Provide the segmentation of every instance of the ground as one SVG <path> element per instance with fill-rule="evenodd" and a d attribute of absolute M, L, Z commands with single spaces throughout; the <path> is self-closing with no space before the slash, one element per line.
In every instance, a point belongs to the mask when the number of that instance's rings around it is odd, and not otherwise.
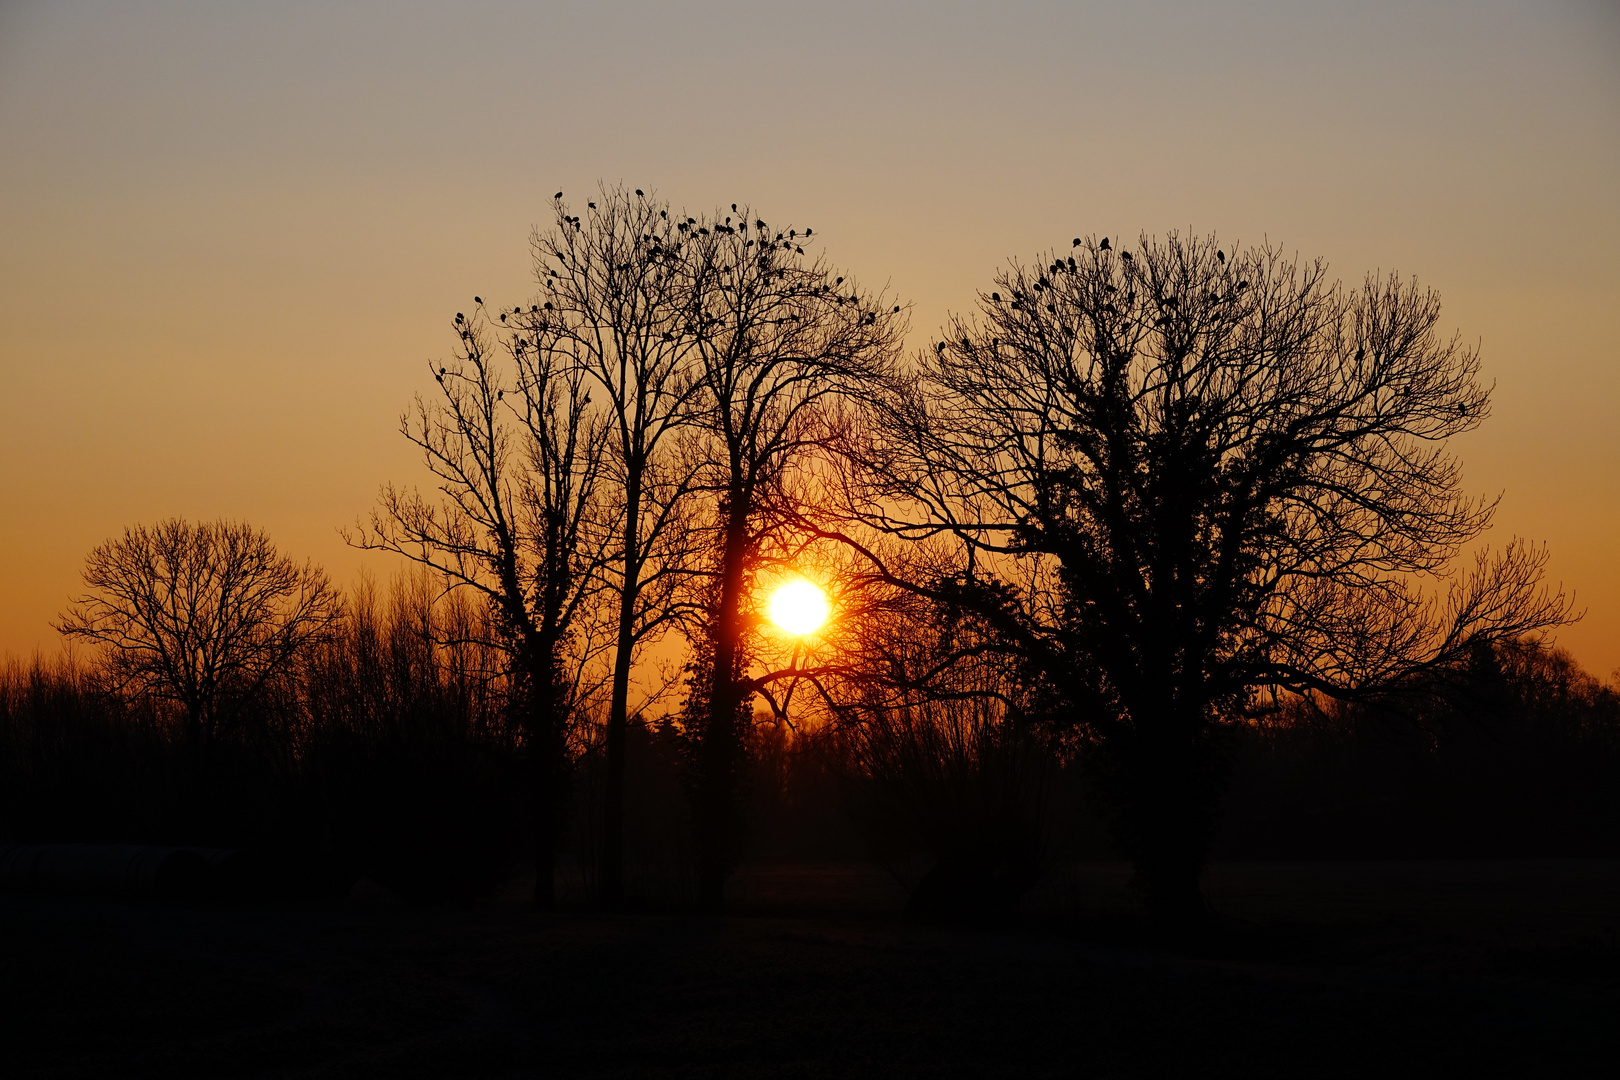
<path fill-rule="evenodd" d="M 1019 918 L 984 927 L 918 924 L 895 912 L 901 893 L 874 867 L 749 867 L 734 884 L 735 915 L 713 920 L 680 913 L 531 912 L 514 892 L 491 904 L 454 908 L 408 908 L 362 886 L 347 903 L 322 906 L 188 906 L 28 895 L 0 897 L 0 1073 L 8 1077 L 312 1077 L 1377 1076 L 1611 1076 L 1620 1069 L 1620 861 L 1506 863 L 1232 864 L 1213 867 L 1207 887 L 1223 914 L 1218 937 L 1192 952 L 1159 946 L 1131 915 L 1121 867 L 1076 867 L 1054 879 Z"/>

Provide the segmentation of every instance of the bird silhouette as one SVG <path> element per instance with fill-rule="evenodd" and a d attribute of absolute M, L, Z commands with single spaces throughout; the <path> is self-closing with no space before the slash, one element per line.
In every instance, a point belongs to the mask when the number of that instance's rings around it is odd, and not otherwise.
<path fill-rule="evenodd" d="M 481 297 L 475 296 L 474 300 L 476 304 L 482 304 L 482 300 Z"/>
<path fill-rule="evenodd" d="M 588 208 L 592 209 L 596 209 L 596 203 L 589 201 L 587 202 Z"/>
<path fill-rule="evenodd" d="M 560 200 L 563 196 L 563 191 L 559 191 L 555 193 L 554 198 Z"/>
<path fill-rule="evenodd" d="M 1002 300 L 999 292 L 992 292 L 991 297 L 993 301 L 998 303 Z"/>
<path fill-rule="evenodd" d="M 734 213 L 738 211 L 738 207 L 736 203 L 731 204 L 731 208 Z"/>
<path fill-rule="evenodd" d="M 1226 258 L 1224 251 L 1218 249 L 1216 254 L 1219 262 L 1224 265 Z"/>
<path fill-rule="evenodd" d="M 636 189 L 635 194 L 639 197 L 644 197 L 644 193 L 642 189 Z"/>
<path fill-rule="evenodd" d="M 1081 242 L 1081 238 L 1074 238 L 1072 242 L 1072 247 L 1076 247 L 1080 246 Z"/>
<path fill-rule="evenodd" d="M 1099 250 L 1106 251 L 1110 250 L 1110 243 L 1108 238 L 1104 237 L 1099 245 Z"/>

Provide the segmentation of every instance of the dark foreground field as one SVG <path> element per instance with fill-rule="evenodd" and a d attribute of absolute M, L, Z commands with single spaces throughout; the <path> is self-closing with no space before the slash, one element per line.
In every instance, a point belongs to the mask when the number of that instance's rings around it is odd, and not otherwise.
<path fill-rule="evenodd" d="M 515 897 L 478 908 L 411 909 L 363 887 L 346 906 L 267 908 L 119 903 L 32 895 L 0 897 L 0 1074 L 8 1077 L 721 1076 L 1620 1076 L 1620 862 L 1224 864 L 1211 871 L 1210 889 L 1224 913 L 1222 934 L 1196 955 L 1156 947 L 1131 918 L 1119 867 L 1079 867 L 1050 884 L 1016 923 L 988 927 L 919 926 L 893 913 L 900 893 L 877 872 L 858 867 L 758 867 L 736 882 L 737 915 L 719 921 L 678 914 L 531 913 Z"/>

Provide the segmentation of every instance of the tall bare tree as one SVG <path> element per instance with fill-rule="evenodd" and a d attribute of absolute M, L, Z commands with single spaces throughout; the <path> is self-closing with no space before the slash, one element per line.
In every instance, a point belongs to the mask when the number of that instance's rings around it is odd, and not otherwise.
<path fill-rule="evenodd" d="M 195 779 L 200 769 L 204 742 L 215 734 L 233 707 L 251 698 L 303 650 L 331 634 L 341 616 L 342 602 L 321 569 L 280 555 L 265 533 L 241 522 L 192 523 L 171 518 L 152 527 L 136 525 L 95 548 L 87 558 L 83 576 L 89 590 L 62 617 L 56 628 L 70 639 L 89 642 L 102 649 L 119 684 L 180 705 Z"/>
<path fill-rule="evenodd" d="M 839 397 L 866 389 L 888 377 L 905 328 L 901 308 L 848 282 L 822 259 L 804 255 L 812 230 L 773 230 L 748 209 L 732 206 L 732 213 L 677 227 L 690 235 L 685 265 L 690 276 L 686 331 L 695 347 L 702 398 L 696 426 L 702 432 L 701 485 L 713 504 L 708 508 L 714 570 L 702 627 L 700 693 L 688 715 L 698 747 L 697 838 L 700 903 L 713 911 L 720 908 L 724 883 L 735 863 L 742 826 L 738 787 L 745 739 L 758 683 L 749 676 L 749 640 L 759 623 L 751 583 L 772 548 L 785 550 L 797 504 L 791 490 L 792 475 L 825 442 L 831 420 L 828 409 Z"/>
<path fill-rule="evenodd" d="M 401 419 L 401 432 L 419 448 L 440 485 L 438 500 L 388 485 L 366 528 L 350 541 L 359 546 L 396 552 L 437 571 L 455 587 L 470 588 L 485 597 L 493 617 L 532 767 L 537 906 L 553 906 L 556 847 L 572 758 L 569 745 L 587 667 L 601 649 L 597 603 L 606 588 L 604 572 L 612 542 L 603 499 L 608 419 L 591 407 L 585 373 L 528 314 L 518 308 L 492 316 L 477 297 L 472 317 L 457 313 L 453 325 L 459 343 L 453 361 L 433 372 L 442 396 L 431 405 L 419 396 L 414 411 Z M 497 362 L 502 352 L 514 363 L 511 376 Z"/>
<path fill-rule="evenodd" d="M 973 317 L 956 319 L 888 401 L 867 454 L 871 484 L 857 493 L 856 513 L 879 530 L 955 547 L 954 567 L 917 586 L 996 629 L 1005 649 L 1051 689 L 1062 724 L 1092 743 L 1122 842 L 1157 921 L 1187 927 L 1203 912 L 1198 881 L 1225 776 L 1224 732 L 1277 693 L 1371 696 L 1419 671 L 1461 662 L 1473 642 L 1515 639 L 1567 620 L 1568 603 L 1540 588 L 1544 554 L 1518 542 L 1456 574 L 1453 560 L 1488 527 L 1495 506 L 1461 494 L 1459 466 L 1445 441 L 1480 424 L 1489 406 L 1476 351 L 1439 336 L 1436 294 L 1390 275 L 1350 289 L 1331 282 L 1322 263 L 1298 264 L 1271 247 L 1227 253 L 1213 240 L 1172 237 L 1125 251 L 1094 240 L 1002 272 Z"/>
<path fill-rule="evenodd" d="M 681 431 L 691 420 L 701 388 L 686 317 L 690 278 L 684 265 L 694 222 L 671 214 L 668 206 L 638 191 L 604 187 L 579 216 L 557 195 L 553 227 L 535 234 L 531 243 L 544 301 L 522 317 L 525 332 L 557 352 L 570 354 L 577 369 L 588 373 L 606 409 L 612 478 L 622 510 L 611 571 L 618 601 L 614 664 L 606 737 L 606 767 L 601 884 L 607 902 L 619 900 L 623 886 L 625 743 L 633 664 L 642 645 L 670 628 L 683 615 L 674 590 L 689 568 L 692 554 L 683 518 L 696 467 L 680 453 Z"/>

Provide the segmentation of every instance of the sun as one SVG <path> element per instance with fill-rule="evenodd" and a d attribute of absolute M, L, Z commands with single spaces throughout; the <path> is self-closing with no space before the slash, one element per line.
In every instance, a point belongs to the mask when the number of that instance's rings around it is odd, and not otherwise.
<path fill-rule="evenodd" d="M 791 634 L 801 636 L 811 634 L 825 623 L 830 613 L 829 601 L 821 589 L 809 581 L 798 579 L 781 586 L 771 597 L 769 609 L 770 618 L 777 626 Z"/>

